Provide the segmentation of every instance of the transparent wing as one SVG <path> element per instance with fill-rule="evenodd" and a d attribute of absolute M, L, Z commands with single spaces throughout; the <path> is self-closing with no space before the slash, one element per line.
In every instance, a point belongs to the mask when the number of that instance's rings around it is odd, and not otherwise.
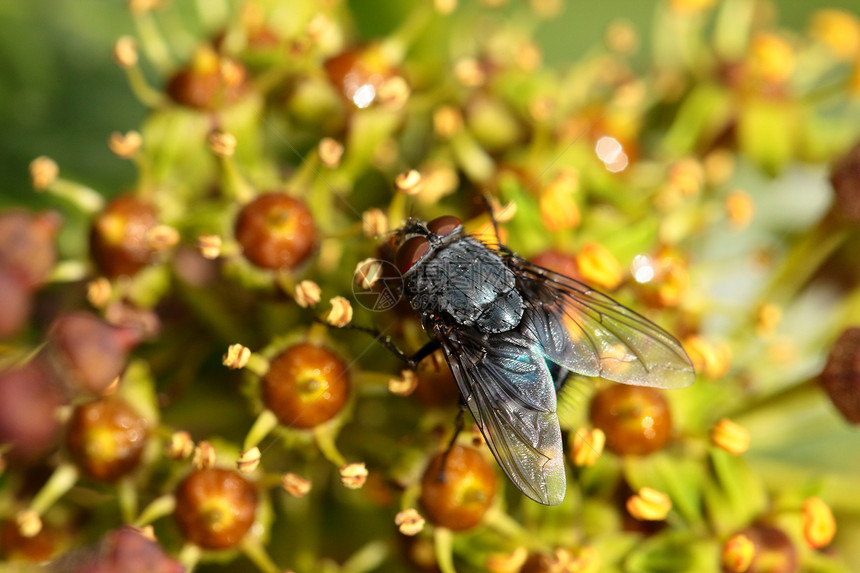
<path fill-rule="evenodd" d="M 544 357 L 534 344 L 507 333 L 491 336 L 488 342 L 459 328 L 436 333 L 463 397 L 497 461 L 512 482 L 529 498 L 546 505 L 558 505 L 563 501 L 566 487 L 562 441 L 556 410 L 555 390 Z"/>
<path fill-rule="evenodd" d="M 514 255 L 509 255 L 506 260 L 518 277 L 518 286 L 529 304 L 519 329 L 524 335 L 537 341 L 547 359 L 583 375 L 596 376 L 623 383 L 664 388 L 682 388 L 694 383 L 695 373 L 691 361 L 677 340 L 659 326 L 610 298 L 573 279 L 534 265 Z"/>

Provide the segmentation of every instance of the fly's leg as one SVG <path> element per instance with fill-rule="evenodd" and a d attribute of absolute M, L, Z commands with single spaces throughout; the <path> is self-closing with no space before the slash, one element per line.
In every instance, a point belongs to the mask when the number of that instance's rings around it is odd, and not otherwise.
<path fill-rule="evenodd" d="M 415 368 L 422 360 L 440 348 L 439 341 L 431 340 L 411 356 L 405 353 L 392 342 L 389 336 L 387 336 L 375 329 L 350 324 L 346 327 L 366 333 L 372 336 L 396 356 L 411 368 Z"/>
<path fill-rule="evenodd" d="M 465 405 L 461 404 L 456 419 L 454 433 L 447 446 L 445 451 L 442 456 L 442 461 L 437 481 L 441 482 L 445 482 L 445 469 L 447 465 L 447 459 L 456 442 L 457 438 L 464 428 L 465 422 L 464 416 L 465 412 Z"/>
<path fill-rule="evenodd" d="M 491 201 L 489 197 L 486 193 L 482 193 L 481 195 L 491 221 L 498 246 L 502 246 L 499 229 L 499 225 L 495 215 L 494 209 Z"/>

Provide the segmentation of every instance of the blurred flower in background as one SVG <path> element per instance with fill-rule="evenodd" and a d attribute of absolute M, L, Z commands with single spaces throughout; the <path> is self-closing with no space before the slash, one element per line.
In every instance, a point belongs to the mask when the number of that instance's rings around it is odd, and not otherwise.
<path fill-rule="evenodd" d="M 829 572 L 860 571 L 860 265 L 860 18 L 854 5 L 735 0 L 577 3 L 560 1 L 132 0 L 126 3 L 25 3 L 0 9 L 0 116 L 3 122 L 0 217 L 0 556 L 16 570 L 89 571 L 328 571 Z M 567 498 L 553 509 L 531 502 L 503 478 L 472 420 L 452 444 L 459 397 L 449 369 L 437 352 L 411 370 L 360 328 L 373 327 L 408 354 L 427 341 L 416 316 L 397 296 L 397 273 L 389 234 L 409 217 L 459 216 L 468 232 L 494 242 L 489 205 L 506 244 L 525 258 L 601 289 L 676 334 L 697 367 L 697 383 L 677 391 L 627 387 L 573 375 L 559 394 L 559 413 L 567 445 Z"/>

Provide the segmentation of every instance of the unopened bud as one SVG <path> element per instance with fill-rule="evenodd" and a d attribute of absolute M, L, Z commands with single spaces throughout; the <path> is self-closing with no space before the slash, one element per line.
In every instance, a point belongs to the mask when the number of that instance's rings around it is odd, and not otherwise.
<path fill-rule="evenodd" d="M 117 156 L 124 159 L 129 159 L 135 156 L 142 146 L 142 137 L 139 132 L 132 130 L 124 134 L 117 132 L 113 132 L 110 136 L 108 143 L 109 149 Z"/>
<path fill-rule="evenodd" d="M 365 236 L 372 238 L 380 237 L 388 232 L 389 228 L 388 218 L 382 210 L 377 208 L 370 208 L 362 214 L 362 229 Z"/>
<path fill-rule="evenodd" d="M 303 308 L 313 307 L 320 301 L 321 293 L 321 289 L 318 284 L 310 280 L 304 280 L 296 285 L 294 296 L 297 305 Z"/>
<path fill-rule="evenodd" d="M 344 148 L 343 144 L 329 137 L 325 137 L 319 141 L 317 148 L 317 152 L 322 163 L 327 167 L 333 169 L 339 165 L 344 152 Z"/>
<path fill-rule="evenodd" d="M 714 427 L 711 432 L 711 441 L 717 446 L 726 451 L 735 455 L 740 455 L 748 450 L 750 443 L 750 435 L 748 430 L 742 426 L 723 417 Z"/>
<path fill-rule="evenodd" d="M 486 563 L 486 569 L 491 573 L 519 573 L 528 558 L 528 552 L 525 547 L 519 546 L 511 554 L 494 553 L 489 556 Z"/>
<path fill-rule="evenodd" d="M 654 521 L 659 521 L 665 519 L 672 506 L 670 498 L 665 494 L 657 490 L 645 487 L 640 489 L 638 493 L 627 499 L 626 507 L 631 516 L 639 520 Z"/>
<path fill-rule="evenodd" d="M 359 489 L 365 484 L 368 474 L 365 464 L 363 462 L 359 463 L 353 463 L 347 464 L 341 467 L 340 470 L 341 481 L 344 486 L 350 489 Z"/>
<path fill-rule="evenodd" d="M 198 237 L 196 246 L 201 255 L 205 258 L 211 260 L 217 259 L 220 256 L 222 248 L 222 240 L 220 236 L 212 234 L 203 234 Z"/>
<path fill-rule="evenodd" d="M 836 523 L 832 512 L 829 506 L 822 500 L 816 497 L 805 499 L 803 506 L 803 529 L 804 537 L 809 546 L 815 549 L 825 547 L 831 543 L 836 533 Z"/>
<path fill-rule="evenodd" d="M 26 538 L 31 538 L 37 536 L 42 529 L 43 525 L 40 515 L 35 510 L 23 510 L 16 515 L 15 519 L 20 535 Z"/>
<path fill-rule="evenodd" d="M 358 263 L 354 272 L 355 282 L 365 289 L 370 289 L 382 277 L 382 264 L 378 259 L 368 258 Z"/>
<path fill-rule="evenodd" d="M 425 525 L 425 519 L 413 508 L 409 508 L 398 513 L 395 517 L 395 523 L 398 527 L 398 529 L 403 535 L 412 536 L 416 535 L 422 531 Z"/>
<path fill-rule="evenodd" d="M 160 224 L 155 226 L 148 230 L 147 235 L 148 246 L 154 251 L 163 251 L 173 247 L 179 242 L 180 238 L 179 232 L 174 228 L 167 225 Z"/>
<path fill-rule="evenodd" d="M 237 462 L 237 470 L 241 473 L 250 473 L 256 470 L 260 463 L 261 459 L 261 453 L 258 447 L 254 446 L 248 450 L 241 453 Z"/>
<path fill-rule="evenodd" d="M 593 465 L 600 456 L 605 445 L 606 439 L 605 433 L 599 428 L 592 430 L 585 428 L 576 431 L 573 442 L 572 451 L 572 458 L 574 465 L 582 467 Z"/>
<path fill-rule="evenodd" d="M 239 369 L 243 368 L 247 365 L 251 355 L 250 349 L 240 344 L 234 344 L 229 346 L 227 352 L 223 355 L 222 360 L 223 365 L 231 369 Z"/>
<path fill-rule="evenodd" d="M 210 442 L 204 440 L 198 444 L 194 451 L 192 462 L 193 468 L 200 470 L 209 468 L 213 466 L 216 458 L 216 452 Z"/>
<path fill-rule="evenodd" d="M 294 473 L 285 473 L 281 480 L 283 488 L 291 495 L 297 498 L 303 497 L 310 492 L 312 485 L 311 481 L 300 476 Z"/>
<path fill-rule="evenodd" d="M 407 396 L 413 393 L 417 387 L 418 381 L 416 374 L 411 370 L 402 370 L 400 378 L 393 378 L 389 380 L 388 385 L 389 391 L 398 396 Z"/>
<path fill-rule="evenodd" d="M 722 563 L 728 570 L 734 573 L 743 573 L 748 570 L 755 555 L 755 545 L 750 538 L 742 534 L 737 534 L 729 539 L 723 546 L 722 555 Z"/>
<path fill-rule="evenodd" d="M 46 189 L 55 181 L 59 174 L 59 169 L 57 163 L 53 160 L 45 156 L 40 156 L 32 161 L 29 166 L 32 185 L 36 191 L 40 191 Z"/>
<path fill-rule="evenodd" d="M 232 157 L 234 155 L 237 144 L 236 138 L 232 133 L 221 131 L 213 131 L 209 134 L 208 141 L 209 147 L 216 156 L 224 158 Z"/>
<path fill-rule="evenodd" d="M 130 36 L 122 36 L 116 40 L 113 49 L 113 56 L 115 61 L 121 68 L 126 69 L 136 66 L 138 62 L 138 52 L 136 40 Z"/>
<path fill-rule="evenodd" d="M 194 450 L 194 443 L 189 433 L 185 431 L 180 431 L 172 434 L 170 441 L 166 448 L 166 454 L 170 459 L 177 460 L 187 459 Z"/>
<path fill-rule="evenodd" d="M 329 301 L 331 305 L 331 309 L 325 319 L 328 324 L 340 328 L 344 327 L 352 320 L 353 314 L 353 310 L 349 302 L 346 298 L 340 296 L 336 296 Z"/>
<path fill-rule="evenodd" d="M 412 169 L 399 175 L 395 179 L 395 186 L 398 191 L 410 196 L 418 194 L 421 190 L 422 186 L 422 178 L 420 173 L 416 170 Z"/>
<path fill-rule="evenodd" d="M 113 289 L 111 283 L 106 277 L 100 277 L 95 279 L 87 284 L 87 300 L 94 308 L 102 308 L 109 302 Z"/>

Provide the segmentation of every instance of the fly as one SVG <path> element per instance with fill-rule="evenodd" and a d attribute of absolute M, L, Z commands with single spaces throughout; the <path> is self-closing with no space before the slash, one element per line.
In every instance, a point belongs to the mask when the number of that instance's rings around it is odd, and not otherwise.
<path fill-rule="evenodd" d="M 556 395 L 569 372 L 628 384 L 664 388 L 685 388 L 696 378 L 692 364 L 678 341 L 663 329 L 623 305 L 577 281 L 524 260 L 502 245 L 491 246 L 465 234 L 459 218 L 445 215 L 428 222 L 411 219 L 395 234 L 395 263 L 403 278 L 403 294 L 417 314 L 432 341 L 409 359 L 386 340 L 381 341 L 412 365 L 440 347 L 457 383 L 464 405 L 469 409 L 500 467 L 523 494 L 544 505 L 558 505 L 563 501 L 566 489 L 561 432 L 557 415 Z"/>

